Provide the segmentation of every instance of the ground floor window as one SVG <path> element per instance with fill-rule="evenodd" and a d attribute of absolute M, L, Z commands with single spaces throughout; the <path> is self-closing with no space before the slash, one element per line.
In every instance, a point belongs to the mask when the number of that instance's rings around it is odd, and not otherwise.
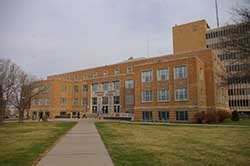
<path fill-rule="evenodd" d="M 176 120 L 187 121 L 188 119 L 188 112 L 186 111 L 177 111 L 176 114 Z"/>
<path fill-rule="evenodd" d="M 143 117 L 143 121 L 152 121 L 152 112 L 150 111 L 144 111 L 142 115 Z"/>
<path fill-rule="evenodd" d="M 118 113 L 119 111 L 120 113 L 120 106 L 119 105 L 115 105 L 114 108 L 114 112 Z"/>
<path fill-rule="evenodd" d="M 160 111 L 158 112 L 159 120 L 162 121 L 167 121 L 169 118 L 169 112 L 165 111 Z"/>
<path fill-rule="evenodd" d="M 97 106 L 92 106 L 92 113 L 97 113 Z"/>
<path fill-rule="evenodd" d="M 60 116 L 65 116 L 66 114 L 66 112 L 65 111 L 61 111 L 60 114 Z"/>
<path fill-rule="evenodd" d="M 103 106 L 102 109 L 103 113 L 106 114 L 108 113 L 108 106 Z"/>

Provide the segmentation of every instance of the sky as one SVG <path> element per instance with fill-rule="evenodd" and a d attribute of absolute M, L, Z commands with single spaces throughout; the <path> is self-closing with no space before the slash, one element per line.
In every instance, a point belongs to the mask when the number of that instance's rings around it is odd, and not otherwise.
<path fill-rule="evenodd" d="M 136 58 L 143 57 L 164 55 L 172 53 L 172 27 L 176 24 L 181 24 L 205 18 L 211 28 L 215 28 L 216 24 L 215 5 L 214 0 L 0 0 L 0 58 L 8 58 L 20 66 L 29 73 L 40 78 L 46 78 L 46 76 L 56 74 L 116 63 L 132 57 Z M 218 0 L 218 4 L 220 25 L 224 25 L 232 23 L 232 16 L 231 12 L 232 8 L 249 7 L 250 0 Z"/>

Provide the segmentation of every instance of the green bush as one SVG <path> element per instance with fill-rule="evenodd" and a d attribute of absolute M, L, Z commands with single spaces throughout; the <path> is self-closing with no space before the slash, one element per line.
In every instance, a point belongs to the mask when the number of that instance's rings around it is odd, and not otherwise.
<path fill-rule="evenodd" d="M 232 113 L 231 120 L 234 121 L 239 121 L 240 117 L 239 119 L 239 115 L 237 111 L 235 109 Z"/>

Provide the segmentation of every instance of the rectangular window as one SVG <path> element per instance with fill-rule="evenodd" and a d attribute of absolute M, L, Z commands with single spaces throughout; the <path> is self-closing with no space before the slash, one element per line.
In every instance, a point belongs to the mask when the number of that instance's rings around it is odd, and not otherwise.
<path fill-rule="evenodd" d="M 109 97 L 105 96 L 101 99 L 103 99 L 102 102 L 102 104 L 107 105 L 108 103 L 108 98 Z"/>
<path fill-rule="evenodd" d="M 65 116 L 66 115 L 66 111 L 61 111 L 60 114 L 60 116 Z"/>
<path fill-rule="evenodd" d="M 108 76 L 108 71 L 104 71 L 103 76 Z"/>
<path fill-rule="evenodd" d="M 102 109 L 103 113 L 106 114 L 108 113 L 108 106 L 103 106 Z"/>
<path fill-rule="evenodd" d="M 134 96 L 130 95 L 128 97 L 127 95 L 125 99 L 126 101 L 125 100 L 126 105 L 133 105 L 134 103 Z"/>
<path fill-rule="evenodd" d="M 98 84 L 92 84 L 92 91 L 95 92 L 98 90 Z"/>
<path fill-rule="evenodd" d="M 51 100 L 49 99 L 45 99 L 45 105 L 50 105 L 51 104 Z"/>
<path fill-rule="evenodd" d="M 104 83 L 103 84 L 103 89 L 104 91 L 111 90 L 111 88 L 112 84 L 110 87 L 110 83 L 106 83 L 108 82 Z"/>
<path fill-rule="evenodd" d="M 134 87 L 134 80 L 126 80 L 125 83 L 125 88 L 128 89 L 133 89 Z"/>
<path fill-rule="evenodd" d="M 33 99 L 33 104 L 34 106 L 37 105 L 37 99 Z"/>
<path fill-rule="evenodd" d="M 44 100 L 43 99 L 39 99 L 39 105 L 43 105 L 44 104 Z"/>
<path fill-rule="evenodd" d="M 79 86 L 78 85 L 74 85 L 74 93 L 78 93 L 79 91 Z"/>
<path fill-rule="evenodd" d="M 83 92 L 88 92 L 88 86 L 89 85 L 85 84 L 82 86 Z"/>
<path fill-rule="evenodd" d="M 187 88 L 177 88 L 176 91 L 176 95 L 175 96 L 176 100 L 186 100 L 187 98 Z"/>
<path fill-rule="evenodd" d="M 92 97 L 92 105 L 97 105 L 97 97 Z"/>
<path fill-rule="evenodd" d="M 118 81 L 113 81 L 114 89 L 119 90 L 120 86 L 120 82 Z"/>
<path fill-rule="evenodd" d="M 119 69 L 115 69 L 114 71 L 114 75 L 119 75 L 120 73 Z"/>
<path fill-rule="evenodd" d="M 92 113 L 97 113 L 97 106 L 92 106 Z"/>
<path fill-rule="evenodd" d="M 185 65 L 183 66 L 179 66 L 175 67 L 175 79 L 182 79 L 187 78 L 187 66 Z"/>
<path fill-rule="evenodd" d="M 169 100 L 169 91 L 165 89 L 162 89 L 158 91 L 158 100 L 161 101 L 165 101 Z"/>
<path fill-rule="evenodd" d="M 83 80 L 88 80 L 88 76 L 86 75 L 84 75 L 83 78 Z"/>
<path fill-rule="evenodd" d="M 148 82 L 152 81 L 152 71 L 151 70 L 149 71 L 145 71 L 141 72 L 141 81 L 144 82 Z"/>
<path fill-rule="evenodd" d="M 162 121 L 167 121 L 169 118 L 169 112 L 165 111 L 159 111 L 158 114 L 159 120 Z"/>
<path fill-rule="evenodd" d="M 114 111 L 115 113 L 119 113 L 120 111 L 120 106 L 119 105 L 115 105 L 114 107 Z"/>
<path fill-rule="evenodd" d="M 97 78 L 97 73 L 96 72 L 94 73 L 93 74 L 92 76 L 94 80 L 95 79 Z"/>
<path fill-rule="evenodd" d="M 152 100 L 152 90 L 143 90 L 142 93 L 142 101 L 145 102 L 151 102 Z"/>
<path fill-rule="evenodd" d="M 67 104 L 66 103 L 66 98 L 61 98 L 60 100 L 60 104 L 63 105 Z"/>
<path fill-rule="evenodd" d="M 83 98 L 82 101 L 82 105 L 87 105 L 88 103 L 88 99 L 87 98 Z"/>
<path fill-rule="evenodd" d="M 115 96 L 113 97 L 114 103 L 115 104 L 120 104 L 120 96 Z"/>
<path fill-rule="evenodd" d="M 130 66 L 128 67 L 127 68 L 127 73 L 132 73 L 133 71 L 132 67 Z"/>
<path fill-rule="evenodd" d="M 73 101 L 73 105 L 78 105 L 78 98 L 74 98 Z"/>
<path fill-rule="evenodd" d="M 165 69 L 161 69 L 157 71 L 157 80 L 160 81 L 168 80 L 169 79 L 168 72 L 168 68 L 163 68 Z"/>
<path fill-rule="evenodd" d="M 66 85 L 62 85 L 61 88 L 61 92 L 67 92 L 67 86 Z"/>
<path fill-rule="evenodd" d="M 188 119 L 188 112 L 186 111 L 177 111 L 176 114 L 176 120 L 185 121 L 189 120 Z"/>
<path fill-rule="evenodd" d="M 152 121 L 152 112 L 150 111 L 145 111 L 141 113 L 143 113 L 142 115 L 143 117 L 142 116 L 143 120 L 144 121 Z"/>

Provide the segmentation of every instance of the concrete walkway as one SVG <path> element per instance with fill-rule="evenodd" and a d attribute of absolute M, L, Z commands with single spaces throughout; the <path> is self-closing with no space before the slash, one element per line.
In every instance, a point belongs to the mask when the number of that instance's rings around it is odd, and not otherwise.
<path fill-rule="evenodd" d="M 38 162 L 37 166 L 101 166 L 114 166 L 111 159 L 95 127 L 93 120 L 80 120 L 77 125 L 70 130 L 44 157 Z"/>

